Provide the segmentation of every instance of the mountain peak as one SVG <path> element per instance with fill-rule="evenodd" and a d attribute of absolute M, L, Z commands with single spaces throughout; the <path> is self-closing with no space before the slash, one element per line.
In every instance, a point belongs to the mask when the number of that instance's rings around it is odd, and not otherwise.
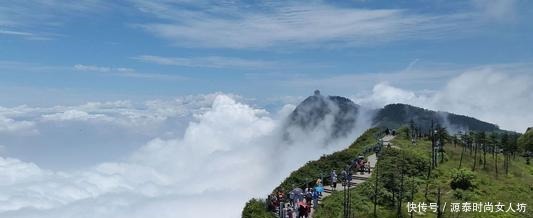
<path fill-rule="evenodd" d="M 318 128 L 324 128 L 329 131 L 330 137 L 333 138 L 344 136 L 349 133 L 354 129 L 359 106 L 347 98 L 339 96 L 325 96 L 321 95 L 320 91 L 316 90 L 313 95 L 308 97 L 296 107 L 289 117 L 287 129 L 297 127 L 307 131 L 312 131 Z"/>

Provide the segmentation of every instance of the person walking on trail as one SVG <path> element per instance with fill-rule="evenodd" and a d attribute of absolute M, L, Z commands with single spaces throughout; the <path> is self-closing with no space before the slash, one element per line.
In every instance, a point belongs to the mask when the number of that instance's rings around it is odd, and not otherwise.
<path fill-rule="evenodd" d="M 294 193 L 295 192 L 291 191 L 289 193 L 289 202 L 291 206 L 294 205 L 295 201 L 296 202 Z"/>
<path fill-rule="evenodd" d="M 294 218 L 294 215 L 293 210 L 290 206 L 288 209 L 288 218 Z"/>
<path fill-rule="evenodd" d="M 273 209 L 274 207 L 275 209 L 279 207 L 279 202 L 277 196 L 276 198 L 276 194 L 272 194 L 271 197 L 272 195 L 271 201 L 273 205 Z"/>
<path fill-rule="evenodd" d="M 331 180 L 333 189 L 336 189 L 337 187 L 337 175 L 335 170 L 333 170 L 331 174 Z"/>
<path fill-rule="evenodd" d="M 293 210 L 295 214 L 295 216 L 297 218 L 301 217 L 300 216 L 299 204 L 295 204 L 297 205 L 294 205 Z"/>
<path fill-rule="evenodd" d="M 320 183 L 321 184 L 316 184 L 318 185 L 314 187 L 316 188 L 314 188 L 317 193 L 318 191 L 319 196 L 322 196 L 322 192 L 324 191 L 324 188 L 322 184 Z"/>
<path fill-rule="evenodd" d="M 316 209 L 318 205 L 319 193 L 315 190 L 314 190 L 312 195 L 313 203 L 313 208 Z"/>
<path fill-rule="evenodd" d="M 276 194 L 272 194 L 268 196 L 269 200 L 269 210 L 271 211 L 275 211 L 277 207 L 277 199 L 275 195 Z"/>
<path fill-rule="evenodd" d="M 343 169 L 341 172 L 342 185 L 345 186 L 346 186 L 347 174 L 346 170 Z"/>
<path fill-rule="evenodd" d="M 370 161 L 367 160 L 365 163 L 365 168 L 368 173 L 372 172 L 371 171 L 371 168 Z"/>
<path fill-rule="evenodd" d="M 311 204 L 312 199 L 313 191 L 311 188 L 307 188 L 306 191 L 305 196 L 305 200 L 308 205 L 312 205 Z"/>
<path fill-rule="evenodd" d="M 282 218 L 286 217 L 286 216 L 288 212 L 288 207 L 285 206 L 287 205 L 283 205 L 283 207 L 281 211 L 281 217 L 284 217 Z"/>
<path fill-rule="evenodd" d="M 307 210 L 303 204 L 300 204 L 299 207 L 299 218 L 307 218 Z"/>
<path fill-rule="evenodd" d="M 316 183 L 315 190 L 319 192 L 319 195 L 323 194 L 321 192 L 321 191 L 323 188 L 322 181 L 321 179 L 317 179 Z"/>
<path fill-rule="evenodd" d="M 285 197 L 284 192 L 280 190 L 278 193 L 278 198 L 277 198 L 279 202 L 285 201 Z"/>

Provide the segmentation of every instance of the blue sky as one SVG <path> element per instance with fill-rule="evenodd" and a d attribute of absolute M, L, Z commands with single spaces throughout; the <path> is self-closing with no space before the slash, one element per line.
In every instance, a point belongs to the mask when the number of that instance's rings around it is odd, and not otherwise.
<path fill-rule="evenodd" d="M 239 94 L 251 98 L 274 98 L 282 96 L 305 96 L 317 87 L 334 94 L 353 95 L 374 85 L 361 82 L 354 77 L 355 88 L 323 84 L 319 81 L 333 77 L 395 73 L 407 70 L 417 70 L 427 73 L 437 70 L 455 70 L 484 65 L 530 63 L 533 56 L 533 27 L 528 21 L 533 19 L 531 1 L 334 1 L 274 1 L 266 3 L 262 1 L 149 1 L 142 0 L 116 1 L 84 0 L 75 5 L 57 0 L 38 1 L 5 1 L 0 4 L 0 68 L 1 104 L 10 106 L 22 104 L 43 105 L 82 103 L 89 100 L 110 100 L 164 98 L 190 94 L 220 92 Z M 416 90 L 435 89 L 432 85 L 425 85 L 437 80 L 442 83 L 455 74 L 414 84 L 404 79 L 390 83 Z M 307 84 L 300 81 L 313 80 Z"/>

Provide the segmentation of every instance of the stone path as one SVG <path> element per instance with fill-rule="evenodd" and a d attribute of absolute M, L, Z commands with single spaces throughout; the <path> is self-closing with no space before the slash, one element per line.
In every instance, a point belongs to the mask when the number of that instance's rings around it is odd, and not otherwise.
<path fill-rule="evenodd" d="M 354 189 L 357 185 L 362 183 L 366 181 L 372 174 L 374 168 L 377 162 L 377 157 L 375 153 L 367 157 L 367 159 L 369 162 L 371 168 L 371 172 L 369 173 L 366 172 L 362 173 L 357 173 L 352 176 L 351 186 L 350 189 Z M 343 191 L 343 187 L 341 183 L 339 183 L 336 189 L 330 186 L 324 186 L 324 191 L 321 198 L 319 200 L 319 204 L 321 204 L 322 200 L 327 197 L 331 195 L 333 191 Z M 386 146 L 390 145 L 393 147 L 398 148 L 397 146 L 393 146 L 390 142 L 394 137 L 395 136 L 389 135 L 382 137 L 383 143 L 383 145 Z M 313 218 L 314 209 L 312 209 L 309 218 Z"/>

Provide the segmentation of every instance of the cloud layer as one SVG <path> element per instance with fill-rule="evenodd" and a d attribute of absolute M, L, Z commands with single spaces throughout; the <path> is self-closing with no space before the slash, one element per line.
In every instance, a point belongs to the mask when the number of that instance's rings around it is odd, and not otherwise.
<path fill-rule="evenodd" d="M 278 2 L 267 3 L 252 7 L 241 7 L 231 4 L 221 4 L 215 9 L 209 9 L 200 3 L 191 5 L 187 2 L 173 2 L 161 1 L 157 2 L 138 0 L 136 2 L 142 11 L 157 17 L 162 21 L 139 25 L 144 29 L 156 35 L 170 40 L 180 46 L 238 48 L 258 48 L 282 46 L 288 44 L 311 46 L 318 43 L 333 45 L 338 44 L 345 46 L 357 45 L 356 46 L 411 39 L 431 39 L 440 38 L 442 34 L 454 31 L 460 31 L 463 27 L 473 25 L 469 20 L 475 17 L 472 13 L 462 13 L 438 15 L 409 13 L 405 10 L 395 9 L 359 9 L 347 7 L 339 7 L 328 4 L 313 2 L 304 5 Z M 200 8 L 206 10 L 189 10 L 185 8 Z"/>
<path fill-rule="evenodd" d="M 140 104 L 127 101 L 105 102 L 94 102 L 76 106 L 59 106 L 44 108 L 21 106 L 9 108 L 0 107 L 0 136 L 2 140 L 0 163 L 0 217 L 54 217 L 144 217 L 156 214 L 160 217 L 238 217 L 245 201 L 252 197 L 263 197 L 289 173 L 306 162 L 347 146 L 360 132 L 368 127 L 369 116 L 363 113 L 358 119 L 357 130 L 346 138 L 333 142 L 325 142 L 331 131 L 331 119 L 326 119 L 314 129 L 307 131 L 295 129 L 290 130 L 292 143 L 282 140 L 284 120 L 293 109 L 295 105 L 286 105 L 277 112 L 271 112 L 243 103 L 243 99 L 237 96 L 216 93 L 208 95 L 188 96 L 166 101 L 160 100 L 148 101 Z M 441 89 L 425 92 L 394 86 L 392 81 L 383 80 L 375 86 L 369 95 L 354 97 L 355 101 L 366 107 L 380 107 L 386 104 L 402 102 L 427 108 L 467 115 L 498 124 L 503 128 L 522 132 L 533 120 L 529 109 L 533 107 L 532 84 L 531 74 L 517 73 L 526 68 L 509 65 L 505 66 L 491 66 L 469 69 L 450 79 Z M 87 165 L 64 169 L 43 167 L 39 158 L 59 159 L 63 156 L 84 156 L 97 157 L 113 152 L 107 141 L 115 139 L 119 146 L 124 146 L 129 140 L 140 141 L 139 145 L 120 150 L 122 157 L 113 157 Z M 49 145 L 58 143 L 62 145 L 35 152 L 38 147 L 29 147 L 39 156 L 21 158 L 13 153 L 13 143 L 33 137 L 45 142 L 51 138 L 58 138 Z M 94 154 L 83 149 L 82 143 L 96 138 Z M 73 148 L 74 152 L 67 155 L 60 152 Z M 63 160 L 62 164 L 75 164 L 73 160 Z"/>
<path fill-rule="evenodd" d="M 501 128 L 520 132 L 524 132 L 526 128 L 533 125 L 533 114 L 529 111 L 533 106 L 533 79 L 530 74 L 519 72 L 515 66 L 487 66 L 468 70 L 451 79 L 445 84 L 443 88 L 429 92 L 423 92 L 396 87 L 385 81 L 381 82 L 374 86 L 371 94 L 367 96 L 362 96 L 354 97 L 355 101 L 361 104 L 373 107 L 381 107 L 387 104 L 394 103 L 406 103 L 430 109 L 450 112 L 470 116 L 499 125 Z M 528 69 L 526 68 L 520 67 L 520 69 Z"/>
<path fill-rule="evenodd" d="M 201 107 L 192 112 L 193 117 L 182 135 L 169 137 L 157 137 L 134 151 L 122 161 L 105 162 L 86 169 L 63 171 L 44 169 L 33 163 L 7 157 L 0 159 L 0 203 L 0 217 L 144 217 L 155 214 L 159 217 L 238 217 L 246 200 L 254 196 L 263 197 L 292 170 L 310 159 L 318 158 L 324 153 L 331 152 L 347 145 L 357 135 L 351 135 L 346 139 L 331 143 L 328 147 L 323 144 L 328 133 L 321 128 L 311 133 L 300 132 L 294 143 L 285 142 L 280 135 L 284 119 L 293 106 L 287 106 L 278 114 L 271 114 L 264 110 L 255 108 L 237 101 L 229 95 L 215 94 L 208 107 Z M 106 105 L 85 105 L 85 111 L 69 109 L 62 112 L 42 116 L 45 122 L 65 122 L 76 121 L 115 122 L 114 117 L 108 113 L 104 113 Z M 118 104 L 128 109 L 128 103 L 109 103 L 107 107 L 116 109 Z M 369 126 L 360 126 L 359 132 Z M 205 205 L 209 206 L 209 210 L 202 209 Z M 98 108 L 91 111 L 86 108 Z M 100 110 L 98 115 L 93 113 Z"/>

